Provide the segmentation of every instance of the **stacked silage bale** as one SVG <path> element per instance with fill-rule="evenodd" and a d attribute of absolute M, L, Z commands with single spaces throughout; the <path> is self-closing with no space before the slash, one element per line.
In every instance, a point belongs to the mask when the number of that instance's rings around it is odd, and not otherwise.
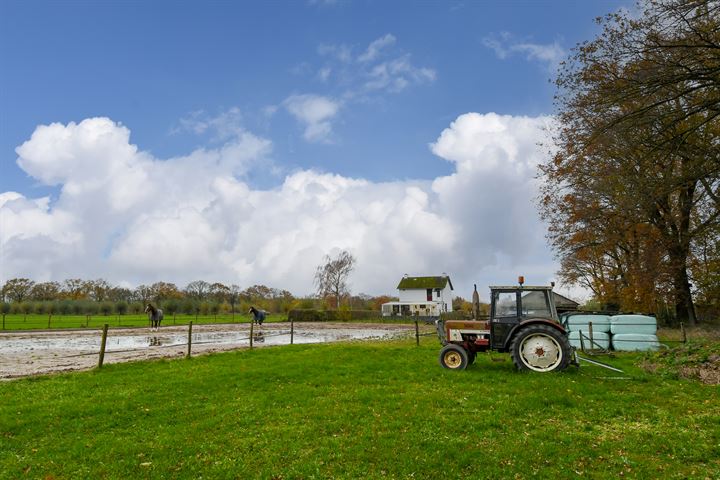
<path fill-rule="evenodd" d="M 610 349 L 610 318 L 608 315 L 587 313 L 572 313 L 563 316 L 563 322 L 569 332 L 568 336 L 571 346 L 578 348 L 595 349 Z M 590 325 L 592 322 L 592 343 L 591 340 Z"/>
<path fill-rule="evenodd" d="M 660 344 L 656 335 L 657 331 L 657 321 L 655 317 L 643 315 L 627 314 L 622 315 L 615 315 L 610 317 L 610 332 L 612 336 L 612 346 L 614 350 L 625 351 L 655 350 L 659 348 Z"/>

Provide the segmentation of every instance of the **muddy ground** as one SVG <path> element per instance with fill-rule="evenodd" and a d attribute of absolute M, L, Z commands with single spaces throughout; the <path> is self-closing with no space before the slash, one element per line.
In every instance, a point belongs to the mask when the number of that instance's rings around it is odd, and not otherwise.
<path fill-rule="evenodd" d="M 0 379 L 5 380 L 35 375 L 90 369 L 98 365 L 101 330 L 55 330 L 51 331 L 32 331 L 0 333 Z M 154 332 L 147 328 L 114 328 L 109 331 L 104 362 L 106 364 L 161 358 L 179 358 L 187 354 L 188 326 L 166 326 Z M 368 339 L 389 339 L 414 333 L 414 326 L 391 324 L 303 323 L 294 325 L 293 343 L 316 343 Z M 250 324 L 223 324 L 219 325 L 193 325 L 192 356 L 249 347 Z M 286 345 L 290 343 L 290 323 L 273 323 L 253 328 L 253 347 Z"/>

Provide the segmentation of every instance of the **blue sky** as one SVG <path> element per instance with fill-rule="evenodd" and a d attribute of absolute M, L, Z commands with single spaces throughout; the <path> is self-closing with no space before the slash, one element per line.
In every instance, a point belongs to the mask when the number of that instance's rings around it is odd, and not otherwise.
<path fill-rule="evenodd" d="M 56 262 L 59 253 L 77 240 L 59 239 L 54 229 L 38 232 L 24 224 L 34 217 L 16 204 L 3 219 L 2 279 L 28 275 L 62 280 L 73 274 L 102 276 L 118 282 L 147 283 L 157 279 L 143 269 L 124 269 L 109 260 L 128 245 L 140 208 L 132 216 L 106 211 L 114 226 L 95 244 L 85 232 L 94 213 L 75 207 L 96 197 L 72 197 L 77 179 L 69 175 L 37 173 L 82 155 L 72 148 L 53 158 L 29 155 L 21 162 L 15 148 L 30 141 L 37 127 L 57 123 L 67 128 L 92 118 L 106 118 L 129 132 L 129 143 L 160 166 L 179 165 L 194 152 L 220 152 L 229 145 L 243 145 L 230 170 L 216 171 L 206 184 L 215 186 L 219 178 L 228 178 L 262 197 L 263 192 L 280 192 L 290 177 L 307 172 L 344 180 L 362 179 L 378 189 L 391 184 L 404 191 L 414 184 L 428 195 L 426 212 L 443 222 L 452 203 L 436 202 L 438 179 L 459 175 L 468 152 L 437 147 L 441 134 L 465 114 L 478 113 L 476 128 L 487 134 L 488 113 L 503 115 L 505 129 L 522 117 L 537 119 L 552 115 L 553 71 L 576 43 L 593 37 L 598 31 L 593 19 L 629 3 L 612 1 L 592 2 L 393 2 L 341 0 L 334 2 L 28 2 L 2 1 L 0 11 L 0 191 L 38 205 L 48 224 L 71 215 L 80 241 L 97 260 L 77 268 L 78 261 Z M 167 281 L 182 281 L 210 274 L 230 283 L 287 282 L 275 286 L 306 294 L 309 288 L 300 276 L 268 274 L 253 255 L 229 270 L 168 270 Z M 303 268 L 340 248 L 355 249 L 371 266 L 388 263 L 366 249 L 371 237 L 360 243 L 326 241 Z M 412 257 L 386 273 L 392 279 L 378 286 L 361 270 L 356 286 L 371 293 L 392 292 L 396 283 L 394 275 L 412 267 Z M 489 249 L 476 264 L 490 261 L 508 271 L 522 269 L 508 252 Z M 465 226 L 452 224 L 454 241 L 427 255 L 437 258 L 457 256 Z M 213 228 L 209 207 L 214 186 L 190 206 Z M 422 261 L 422 275 L 453 269 L 453 262 Z M 477 270 L 458 273 L 463 289 L 479 276 L 490 280 L 492 269 L 478 275 Z M 549 261 L 536 266 L 538 283 L 552 277 L 556 265 Z M 85 168 L 106 161 L 102 150 L 76 164 Z M 286 245 L 268 256 L 262 266 L 287 257 Z M 48 259 L 37 269 L 18 259 L 30 255 Z M 55 245 L 38 245 L 36 251 L 21 246 L 49 237 Z M 351 200 L 353 193 L 334 198 L 364 206 L 377 192 L 364 200 Z M 547 247 L 540 241 L 527 249 L 548 257 Z M 244 231 L 242 216 L 233 234 L 218 234 L 225 239 Z M 342 214 L 323 209 L 316 214 L 323 219 Z M 486 221 L 493 222 L 487 199 L 483 199 Z M 481 200 L 470 195 L 456 201 L 474 204 Z M 235 243 L 226 254 L 251 248 Z M 35 147 L 33 153 L 55 147 Z M 367 236 L 367 225 L 357 230 Z M 400 196 L 390 210 L 402 204 Z M 517 212 L 532 208 L 529 202 Z"/>

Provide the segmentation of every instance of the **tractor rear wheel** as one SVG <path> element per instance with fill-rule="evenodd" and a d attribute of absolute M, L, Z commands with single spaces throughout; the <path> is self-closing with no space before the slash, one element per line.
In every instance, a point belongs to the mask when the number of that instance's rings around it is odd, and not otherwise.
<path fill-rule="evenodd" d="M 560 371 L 566 368 L 571 361 L 572 351 L 568 338 L 562 332 L 548 325 L 534 324 L 523 328 L 514 335 L 510 348 L 512 358 L 517 370 L 528 370 L 542 372 Z"/>
<path fill-rule="evenodd" d="M 468 353 L 463 347 L 453 344 L 449 344 L 442 348 L 439 357 L 439 363 L 445 368 L 453 370 L 463 370 L 468 366 L 469 360 Z"/>

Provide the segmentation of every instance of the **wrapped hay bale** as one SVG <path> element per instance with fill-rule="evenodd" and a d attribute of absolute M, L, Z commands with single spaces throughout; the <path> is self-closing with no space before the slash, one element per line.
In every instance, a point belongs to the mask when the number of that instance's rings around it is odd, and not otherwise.
<path fill-rule="evenodd" d="M 595 325 L 593 321 L 593 343 L 590 342 L 590 335 L 588 330 L 576 330 L 570 331 L 568 336 L 571 346 L 578 348 L 581 348 L 580 334 L 584 335 L 582 341 L 586 349 L 609 349 L 610 345 L 610 335 L 605 332 L 598 332 L 594 330 Z"/>
<path fill-rule="evenodd" d="M 617 315 L 610 317 L 610 332 L 613 334 L 632 334 L 655 335 L 657 331 L 657 321 L 655 317 L 643 315 L 629 314 Z"/>
<path fill-rule="evenodd" d="M 660 348 L 660 344 L 656 335 L 652 334 L 616 334 L 612 336 L 612 345 L 614 350 L 619 351 L 639 351 L 656 350 Z"/>
<path fill-rule="evenodd" d="M 564 322 L 570 331 L 589 331 L 589 323 L 592 322 L 593 328 L 593 332 L 610 332 L 610 318 L 608 315 L 598 314 L 572 314 L 565 316 Z"/>

